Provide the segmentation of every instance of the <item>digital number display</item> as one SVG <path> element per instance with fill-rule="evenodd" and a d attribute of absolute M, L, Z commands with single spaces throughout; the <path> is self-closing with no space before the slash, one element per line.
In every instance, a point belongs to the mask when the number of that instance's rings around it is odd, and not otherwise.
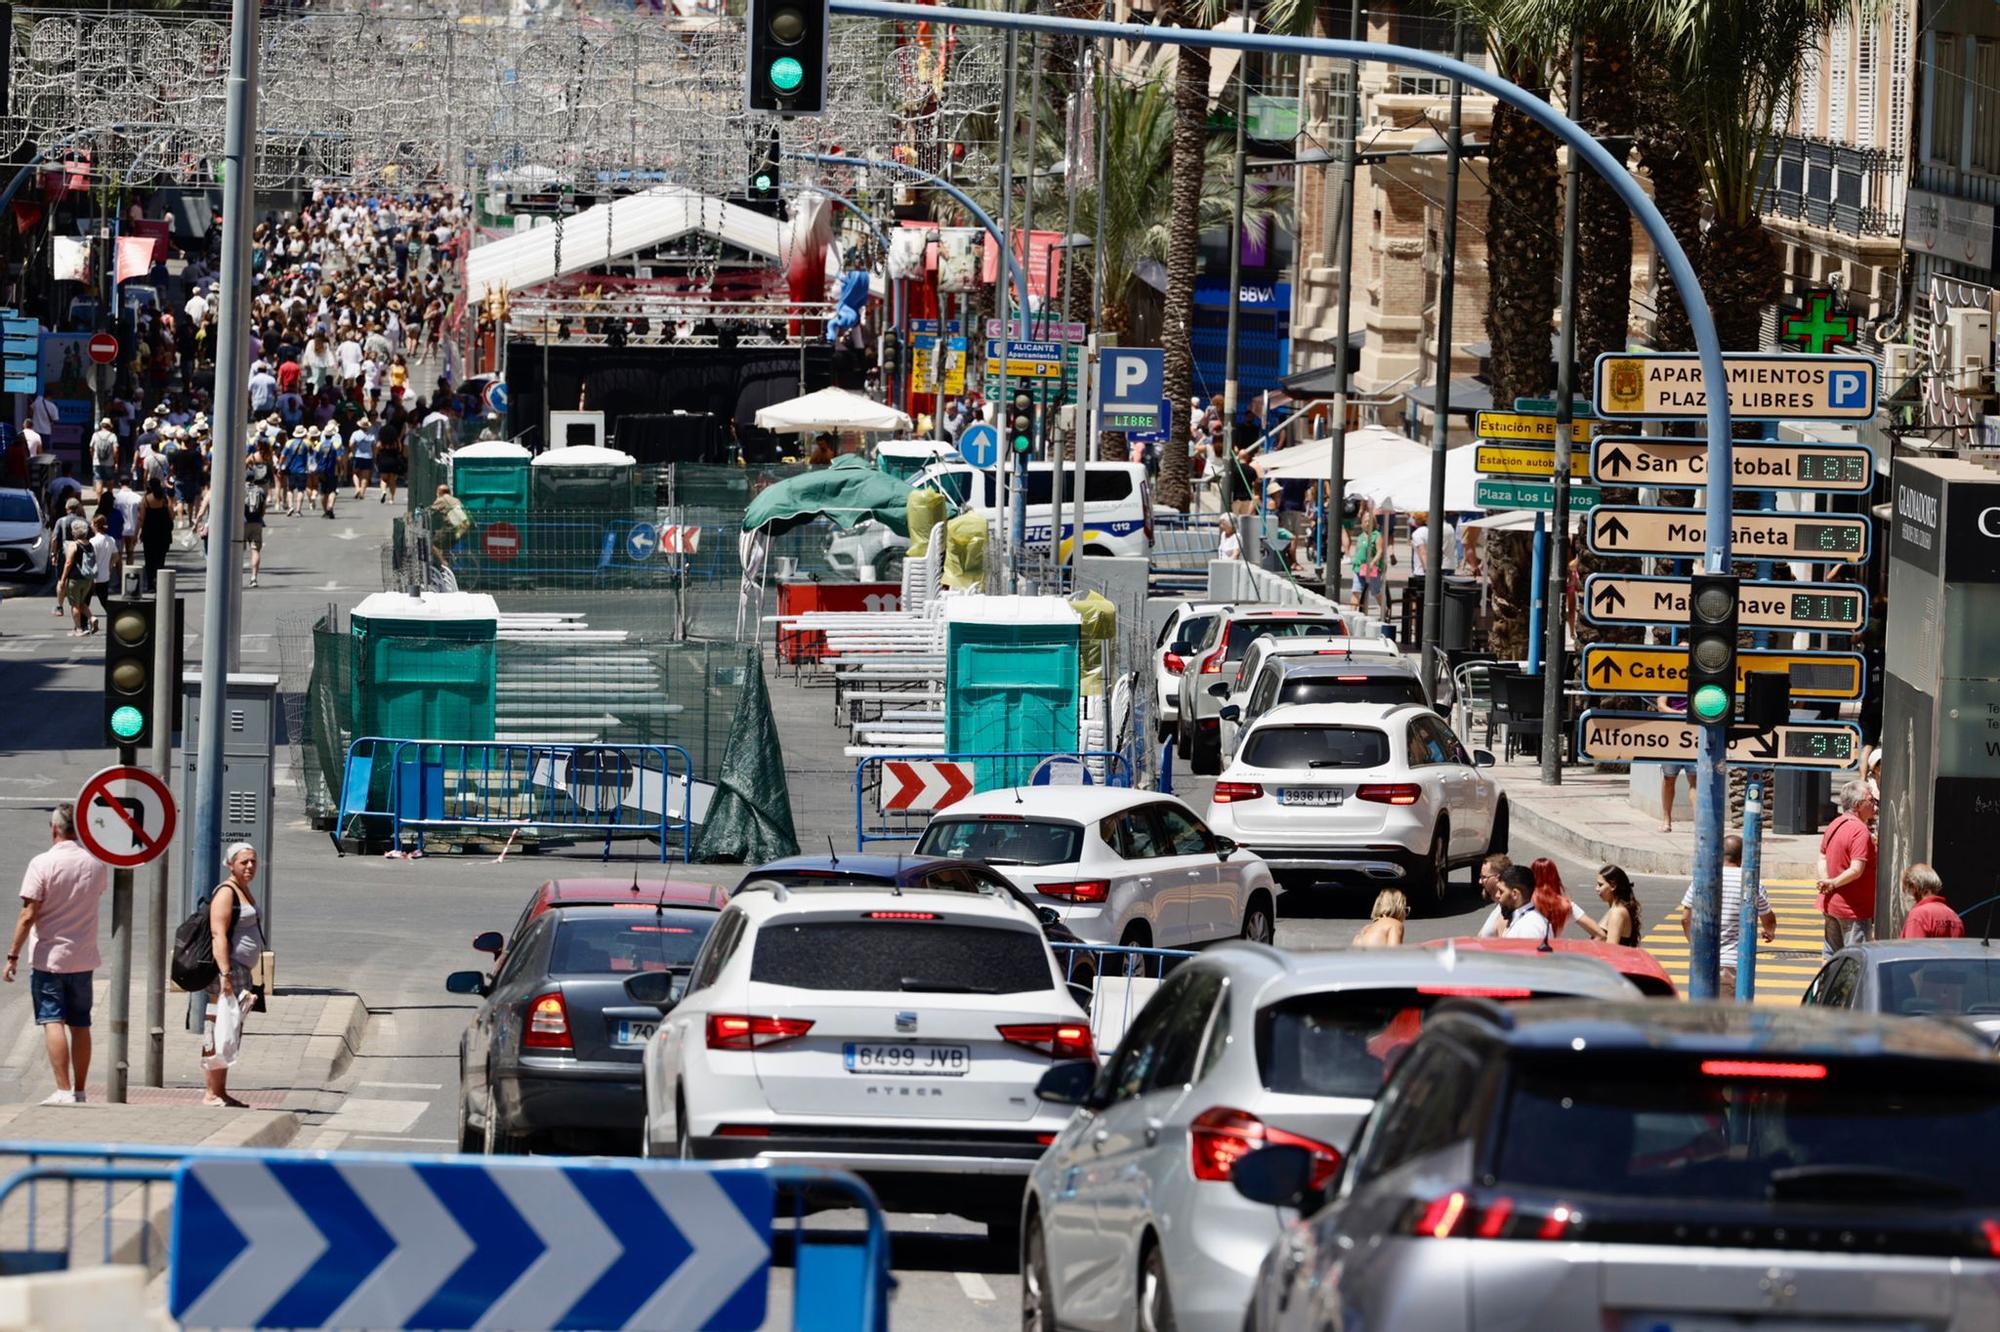
<path fill-rule="evenodd" d="M 1814 593 L 1793 593 L 1790 598 L 1791 607 L 1790 614 L 1792 620 L 1805 622 L 1853 624 L 1859 619 L 1859 596 L 1851 594 Z"/>
<path fill-rule="evenodd" d="M 1103 419 L 1103 429 L 1110 431 L 1148 431 L 1158 428 L 1159 420 L 1157 414 L 1106 412 Z"/>
<path fill-rule="evenodd" d="M 1858 483 L 1869 478 L 1869 462 L 1865 456 L 1851 453 L 1818 453 L 1801 451 L 1796 454 L 1796 467 L 1799 480 L 1807 481 Z"/>
<path fill-rule="evenodd" d="M 1783 740 L 1783 753 L 1786 758 L 1801 759 L 1837 760 L 1844 761 L 1852 759 L 1854 738 L 1852 731 L 1786 731 Z"/>
<path fill-rule="evenodd" d="M 1864 526 L 1858 522 L 1841 524 L 1804 522 L 1794 527 L 1793 550 L 1799 554 L 1859 555 L 1864 548 Z"/>

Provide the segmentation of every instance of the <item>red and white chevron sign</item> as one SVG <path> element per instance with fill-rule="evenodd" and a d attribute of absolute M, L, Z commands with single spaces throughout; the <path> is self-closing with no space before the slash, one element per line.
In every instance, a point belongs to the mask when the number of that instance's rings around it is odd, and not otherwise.
<path fill-rule="evenodd" d="M 884 812 L 929 812 L 951 806 L 973 792 L 975 781 L 974 764 L 962 762 L 885 760 L 880 784 L 881 808 Z"/>
<path fill-rule="evenodd" d="M 668 555 L 689 555 L 697 553 L 702 528 L 697 525 L 671 525 L 660 528 L 660 553 Z"/>

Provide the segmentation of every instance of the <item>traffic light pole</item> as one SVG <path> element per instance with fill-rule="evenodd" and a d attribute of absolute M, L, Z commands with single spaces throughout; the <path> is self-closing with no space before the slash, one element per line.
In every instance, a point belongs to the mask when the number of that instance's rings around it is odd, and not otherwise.
<path fill-rule="evenodd" d="M 143 1057 L 142 1084 L 148 1086 L 163 1086 L 164 1059 L 165 965 L 168 929 L 169 856 L 157 856 L 148 868 L 148 948 L 145 961 L 145 1015 L 147 1042 Z M 176 575 L 170 567 L 156 572 L 156 611 L 153 719 L 150 748 L 153 772 L 172 788 L 171 767 L 173 720 L 173 666 L 179 647 L 175 609 Z"/>
<path fill-rule="evenodd" d="M 1569 154 L 1565 193 L 1560 318 L 1554 424 L 1555 446 L 1553 457 L 1546 592 L 1543 626 L 1547 640 L 1543 655 L 1543 716 L 1546 720 L 1541 745 L 1541 784 L 1549 786 L 1562 784 L 1561 737 L 1567 617 L 1568 564 L 1572 554 L 1568 522 L 1571 468 L 1570 434 L 1574 411 L 1577 301 L 1576 278 L 1578 248 L 1580 159 L 1574 151 Z M 1581 114 L 1584 40 L 1573 36 L 1567 95 L 1569 114 L 1574 121 Z"/>
<path fill-rule="evenodd" d="M 107 1102 L 114 1104 L 126 1103 L 129 1068 L 130 999 L 132 974 L 133 872 L 128 868 L 114 868 L 112 879 L 111 932 L 112 947 L 108 1021 L 110 1044 L 106 1060 Z M 137 762 L 136 747 L 122 744 L 118 748 L 120 765 L 133 766 Z M 171 726 L 171 712 L 164 717 L 155 716 L 155 732 Z"/>

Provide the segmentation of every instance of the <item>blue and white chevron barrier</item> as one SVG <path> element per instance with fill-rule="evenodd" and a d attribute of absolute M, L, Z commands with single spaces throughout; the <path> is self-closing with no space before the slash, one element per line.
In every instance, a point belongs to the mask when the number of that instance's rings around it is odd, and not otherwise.
<path fill-rule="evenodd" d="M 179 1172 L 170 1249 L 169 1308 L 183 1326 L 236 1328 L 655 1329 L 671 1331 L 758 1329 L 765 1321 L 775 1190 L 771 1174 L 756 1169 L 709 1169 L 663 1164 L 271 1155 L 191 1160 Z"/>

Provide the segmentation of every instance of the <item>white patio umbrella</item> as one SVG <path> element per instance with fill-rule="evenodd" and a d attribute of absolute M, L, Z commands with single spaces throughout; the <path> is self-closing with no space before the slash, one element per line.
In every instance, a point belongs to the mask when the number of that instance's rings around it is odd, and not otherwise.
<path fill-rule="evenodd" d="M 831 387 L 759 409 L 754 418 L 756 426 L 777 433 L 854 432 L 889 432 L 910 430 L 913 425 L 912 419 L 901 411 L 852 391 Z"/>
<path fill-rule="evenodd" d="M 1431 456 L 1424 455 L 1371 475 L 1358 475 L 1348 488 L 1348 493 L 1368 499 L 1378 506 L 1405 512 L 1427 511 L 1430 505 Z M 1449 514 L 1481 509 L 1475 498 L 1477 478 L 1474 448 L 1464 447 L 1446 452 L 1445 509 Z"/>
<path fill-rule="evenodd" d="M 1372 424 L 1347 433 L 1343 469 L 1350 482 L 1374 476 L 1417 458 L 1428 458 L 1427 447 L 1382 426 Z M 1318 439 L 1286 449 L 1273 451 L 1258 457 L 1253 464 L 1264 480 L 1324 480 L 1329 472 L 1332 448 L 1331 439 Z"/>

